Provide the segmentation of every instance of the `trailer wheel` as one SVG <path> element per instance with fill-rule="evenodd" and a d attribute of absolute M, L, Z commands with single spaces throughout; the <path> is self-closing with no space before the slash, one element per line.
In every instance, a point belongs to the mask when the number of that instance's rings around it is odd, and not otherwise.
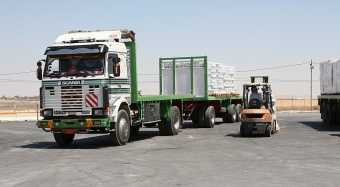
<path fill-rule="evenodd" d="M 331 107 L 331 124 L 332 126 L 336 126 L 337 122 L 337 108 L 335 103 L 333 103 L 333 105 Z"/>
<path fill-rule="evenodd" d="M 265 134 L 264 133 L 265 137 L 271 137 L 272 133 L 272 127 L 273 126 L 269 125 L 266 127 Z"/>
<path fill-rule="evenodd" d="M 205 106 L 203 106 L 199 108 L 197 119 L 198 119 L 198 127 L 200 128 L 205 127 L 205 115 L 206 109 L 207 107 Z"/>
<path fill-rule="evenodd" d="M 181 124 L 182 122 L 180 114 L 180 111 L 177 106 L 172 106 L 170 110 L 169 118 L 162 121 L 159 125 L 159 129 L 160 135 L 167 136 L 177 135 L 182 124 Z"/>
<path fill-rule="evenodd" d="M 58 146 L 63 147 L 70 145 L 73 141 L 75 136 L 75 134 L 71 134 L 59 133 L 53 133 L 54 137 L 55 140 Z"/>
<path fill-rule="evenodd" d="M 114 144 L 120 146 L 124 145 L 129 141 L 130 133 L 130 119 L 128 113 L 125 109 L 122 109 L 118 112 L 117 121 L 114 125 L 115 129 L 115 131 L 110 133 L 111 136 Z"/>
<path fill-rule="evenodd" d="M 234 104 L 230 104 L 232 105 L 229 105 L 225 114 L 223 118 L 223 122 L 231 123 L 235 123 L 237 120 L 237 116 L 236 109 Z"/>
<path fill-rule="evenodd" d="M 324 105 L 323 114 L 324 112 L 323 121 L 324 125 L 329 126 L 330 126 L 331 122 L 330 124 L 330 113 L 331 111 L 328 103 Z"/>
<path fill-rule="evenodd" d="M 205 109 L 204 120 L 204 124 L 203 124 L 204 126 L 202 127 L 209 128 L 213 128 L 215 123 L 215 118 L 216 118 L 215 114 L 215 110 L 213 106 L 210 106 Z"/>
<path fill-rule="evenodd" d="M 326 126 L 330 126 L 329 127 L 334 125 L 334 114 L 333 110 L 334 108 L 332 104 L 331 103 L 327 103 L 326 108 L 325 117 L 324 122 Z"/>
<path fill-rule="evenodd" d="M 192 125 L 194 128 L 198 128 L 199 126 L 198 114 L 199 112 L 199 107 L 195 107 L 193 111 L 192 112 L 191 116 L 190 117 L 192 121 Z"/>

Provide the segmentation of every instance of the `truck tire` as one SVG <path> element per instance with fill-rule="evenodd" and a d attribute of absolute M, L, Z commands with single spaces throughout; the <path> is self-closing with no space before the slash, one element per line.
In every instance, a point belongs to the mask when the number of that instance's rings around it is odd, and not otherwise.
<path fill-rule="evenodd" d="M 200 106 L 198 113 L 198 118 L 197 116 L 198 120 L 198 126 L 199 128 L 203 128 L 205 125 L 205 116 L 206 108 L 207 108 L 206 106 L 202 106 L 201 108 Z"/>
<path fill-rule="evenodd" d="M 324 114 L 323 122 L 325 126 L 330 126 L 331 122 L 330 124 L 330 116 L 329 112 L 330 112 L 327 108 Z"/>
<path fill-rule="evenodd" d="M 114 125 L 115 129 L 114 131 L 110 133 L 110 135 L 112 138 L 114 144 L 118 146 L 120 146 L 124 145 L 129 141 L 130 137 L 130 129 L 131 131 L 130 119 L 128 113 L 125 109 L 120 109 L 118 113 L 117 120 L 117 121 Z"/>
<path fill-rule="evenodd" d="M 180 115 L 180 111 L 177 106 L 172 106 L 170 110 L 169 119 L 164 119 L 159 125 L 159 129 L 160 135 L 166 136 L 170 136 L 177 135 L 181 126 L 182 120 Z"/>
<path fill-rule="evenodd" d="M 325 117 L 324 121 L 325 125 L 330 127 L 334 125 L 336 120 L 335 121 L 336 115 L 335 117 L 334 107 L 332 103 L 327 103 L 326 108 L 325 106 L 326 110 L 325 114 L 324 118 Z"/>
<path fill-rule="evenodd" d="M 269 125 L 266 127 L 265 134 L 264 132 L 265 137 L 271 137 L 272 133 L 272 127 L 273 126 Z"/>
<path fill-rule="evenodd" d="M 229 105 L 225 114 L 223 118 L 223 122 L 226 123 L 235 123 L 237 121 L 237 117 L 236 108 L 234 104 L 230 104 L 232 105 Z"/>
<path fill-rule="evenodd" d="M 240 122 L 241 120 L 241 115 L 242 105 L 241 104 L 237 104 L 235 108 L 237 116 L 236 122 Z"/>
<path fill-rule="evenodd" d="M 336 126 L 337 124 L 337 105 L 334 103 L 333 102 L 331 109 L 331 117 L 332 115 L 331 120 L 331 124 L 332 126 Z"/>
<path fill-rule="evenodd" d="M 53 133 L 54 137 L 55 140 L 57 145 L 61 147 L 64 147 L 69 145 L 73 142 L 75 135 L 76 134 L 72 134 L 58 133 Z"/>
<path fill-rule="evenodd" d="M 215 114 L 215 110 L 213 106 L 210 106 L 206 108 L 205 111 L 204 116 L 204 120 L 203 120 L 204 122 L 203 127 L 208 128 L 213 128 L 215 123 L 215 118 L 216 118 Z"/>
<path fill-rule="evenodd" d="M 192 125 L 193 128 L 198 128 L 199 126 L 198 114 L 199 112 L 199 107 L 195 107 L 194 110 L 193 110 L 191 115 Z"/>

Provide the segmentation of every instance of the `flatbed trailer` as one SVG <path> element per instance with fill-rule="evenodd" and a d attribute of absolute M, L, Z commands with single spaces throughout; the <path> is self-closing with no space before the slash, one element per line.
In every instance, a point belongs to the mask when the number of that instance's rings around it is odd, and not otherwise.
<path fill-rule="evenodd" d="M 222 94 L 218 96 L 210 96 L 207 89 L 207 56 L 193 57 L 161 58 L 159 62 L 160 68 L 160 95 L 140 95 L 138 91 L 138 85 L 135 35 L 133 31 L 123 30 L 111 30 L 107 31 L 79 31 L 66 33 L 58 37 L 54 44 L 46 49 L 46 59 L 38 61 L 37 78 L 43 82 L 40 91 L 40 105 L 42 120 L 37 121 L 37 126 L 48 132 L 52 132 L 57 144 L 61 146 L 69 145 L 73 140 L 76 133 L 110 133 L 114 144 L 123 145 L 137 135 L 140 127 L 158 127 L 161 135 L 176 135 L 181 127 L 183 120 L 192 120 L 195 127 L 202 127 L 211 128 L 215 125 L 215 117 L 222 117 L 224 122 L 234 122 L 239 120 L 239 112 L 241 108 L 242 98 L 234 94 Z M 180 64 L 184 61 L 189 61 L 190 77 L 190 83 L 176 79 L 177 60 Z M 170 62 L 172 68 L 171 79 L 163 74 L 164 66 Z M 183 90 L 180 84 L 184 82 L 187 90 Z M 194 75 L 195 68 L 199 69 L 200 73 Z M 70 71 L 73 66 L 77 67 L 75 71 Z M 170 92 L 166 84 L 171 84 Z M 179 89 L 176 89 L 179 84 Z"/>

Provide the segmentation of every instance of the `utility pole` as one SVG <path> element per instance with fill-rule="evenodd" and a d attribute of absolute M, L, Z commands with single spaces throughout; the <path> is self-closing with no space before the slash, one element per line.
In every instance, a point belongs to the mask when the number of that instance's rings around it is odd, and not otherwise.
<path fill-rule="evenodd" d="M 312 104 L 313 100 L 312 95 L 313 97 L 312 93 L 313 89 L 312 91 L 313 88 L 312 85 L 313 87 L 312 81 L 313 83 L 313 70 L 314 68 L 312 58 L 310 61 L 310 109 L 313 110 L 313 106 Z"/>

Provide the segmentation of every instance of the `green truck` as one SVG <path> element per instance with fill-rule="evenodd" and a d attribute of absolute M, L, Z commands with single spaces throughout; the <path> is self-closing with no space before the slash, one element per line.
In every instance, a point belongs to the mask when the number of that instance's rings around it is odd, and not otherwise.
<path fill-rule="evenodd" d="M 144 126 L 149 127 L 158 127 L 160 135 L 177 135 L 184 120 L 192 120 L 194 127 L 214 128 L 215 117 L 222 117 L 224 122 L 235 122 L 239 120 L 239 114 L 241 109 L 242 99 L 239 95 L 230 93 L 222 93 L 212 95 L 208 93 L 208 61 L 207 56 L 167 58 L 160 58 L 159 67 L 160 95 L 140 95 L 138 87 L 135 32 L 127 30 L 99 30 L 95 31 L 73 31 L 60 35 L 52 45 L 45 49 L 46 59 L 37 62 L 37 78 L 42 81 L 40 92 L 40 114 L 42 119 L 37 121 L 37 126 L 45 131 L 53 133 L 56 143 L 60 146 L 66 146 L 72 143 L 76 133 L 97 133 L 110 134 L 115 145 L 125 145 L 132 137 L 137 136 L 139 129 Z"/>

